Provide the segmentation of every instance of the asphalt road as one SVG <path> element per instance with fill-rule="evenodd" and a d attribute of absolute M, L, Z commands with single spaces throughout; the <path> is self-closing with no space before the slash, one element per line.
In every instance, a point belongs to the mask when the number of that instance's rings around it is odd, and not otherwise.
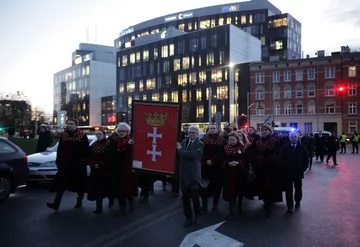
<path fill-rule="evenodd" d="M 73 208 L 76 196 L 68 192 L 64 197 L 60 211 L 55 213 L 46 207 L 45 202 L 53 200 L 53 194 L 48 193 L 46 189 L 39 187 L 29 187 L 21 189 L 8 200 L 0 205 L 0 247 L 7 247 L 107 247 L 126 246 L 141 247 L 145 246 L 164 247 L 179 246 L 187 234 L 225 220 L 227 215 L 226 204 L 222 201 L 219 213 L 210 213 L 201 217 L 201 224 L 187 228 L 181 227 L 184 220 L 180 199 L 171 199 L 168 192 L 161 191 L 161 184 L 157 183 L 155 194 L 151 195 L 149 204 L 141 204 L 137 203 L 135 212 L 119 218 L 113 217 L 114 211 L 106 208 L 102 216 L 93 215 L 94 203 L 86 201 L 83 208 L 79 210 Z M 286 203 L 275 204 L 272 216 L 265 219 L 261 201 L 246 201 L 241 215 L 237 215 L 235 221 L 223 223 L 216 231 L 243 243 L 245 247 L 250 246 L 285 246 L 346 246 L 355 247 L 360 246 L 360 200 L 358 191 L 360 187 L 360 155 L 350 154 L 343 155 L 339 154 L 338 159 L 339 166 L 333 168 L 331 160 L 328 167 L 325 163 L 314 162 L 313 169 L 307 173 L 303 182 L 303 189 L 304 195 L 301 209 L 291 214 L 286 214 Z M 103 206 L 108 206 L 106 200 Z"/>

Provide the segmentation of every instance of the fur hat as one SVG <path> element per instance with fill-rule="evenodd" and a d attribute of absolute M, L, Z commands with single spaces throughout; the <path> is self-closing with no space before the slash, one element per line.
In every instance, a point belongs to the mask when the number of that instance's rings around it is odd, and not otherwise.
<path fill-rule="evenodd" d="M 271 133 L 272 133 L 272 129 L 270 125 L 268 124 L 264 124 L 260 127 L 263 128 L 267 128 L 270 132 Z"/>

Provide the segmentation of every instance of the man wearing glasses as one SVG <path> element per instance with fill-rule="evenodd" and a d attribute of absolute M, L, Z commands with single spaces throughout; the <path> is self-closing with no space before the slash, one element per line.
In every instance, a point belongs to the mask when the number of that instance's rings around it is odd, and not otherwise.
<path fill-rule="evenodd" d="M 182 141 L 181 143 L 177 142 L 176 145 L 180 157 L 179 168 L 179 176 L 180 184 L 183 196 L 182 198 L 183 202 L 183 210 L 186 217 L 186 220 L 183 226 L 188 227 L 194 224 L 199 224 L 200 206 L 199 192 L 201 181 L 201 156 L 202 158 L 204 144 L 200 141 L 198 137 L 199 133 L 199 128 L 196 126 L 190 126 L 188 132 L 188 138 Z M 195 217 L 193 217 L 191 206 L 191 200 L 194 208 Z"/>

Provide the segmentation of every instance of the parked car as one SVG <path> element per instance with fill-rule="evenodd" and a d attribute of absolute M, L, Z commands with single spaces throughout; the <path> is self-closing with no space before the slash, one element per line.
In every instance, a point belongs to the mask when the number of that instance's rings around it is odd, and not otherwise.
<path fill-rule="evenodd" d="M 58 141 L 54 146 L 49 148 L 44 152 L 36 153 L 28 156 L 28 160 L 30 173 L 28 181 L 31 182 L 48 182 L 53 180 L 57 172 L 56 159 L 57 151 L 59 143 Z M 87 135 L 89 142 L 90 147 L 96 140 L 96 135 Z M 90 172 L 90 168 L 88 166 L 88 176 Z"/>
<path fill-rule="evenodd" d="M 17 187 L 25 186 L 28 178 L 29 173 L 28 162 L 27 157 L 25 152 L 15 144 L 6 138 L 0 137 L 0 202 L 8 198 L 10 194 L 15 192 Z"/>

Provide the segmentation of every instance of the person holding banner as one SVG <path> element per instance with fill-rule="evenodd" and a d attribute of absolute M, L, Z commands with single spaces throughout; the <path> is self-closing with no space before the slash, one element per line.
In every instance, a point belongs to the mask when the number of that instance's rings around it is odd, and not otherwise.
<path fill-rule="evenodd" d="M 119 212 L 114 216 L 121 216 L 125 214 L 126 210 L 126 199 L 129 203 L 129 210 L 130 212 L 134 211 L 134 185 L 132 167 L 132 150 L 133 140 L 130 136 L 131 127 L 126 123 L 119 123 L 115 131 L 116 135 L 113 135 L 109 137 L 110 144 L 109 151 L 111 158 L 110 160 L 112 161 L 109 165 L 109 169 L 111 176 L 111 195 L 118 199 L 119 205 Z"/>
<path fill-rule="evenodd" d="M 188 227 L 194 224 L 199 224 L 199 216 L 201 212 L 200 205 L 199 192 L 201 185 L 201 159 L 203 152 L 204 144 L 200 141 L 198 137 L 199 133 L 199 128 L 196 126 L 190 126 L 188 133 L 189 137 L 180 143 L 178 141 L 176 144 L 180 158 L 179 167 L 179 174 L 180 186 L 182 191 L 183 209 L 186 219 L 186 220 L 183 226 Z M 191 207 L 191 200 L 193 205 L 195 216 L 194 218 Z"/>

